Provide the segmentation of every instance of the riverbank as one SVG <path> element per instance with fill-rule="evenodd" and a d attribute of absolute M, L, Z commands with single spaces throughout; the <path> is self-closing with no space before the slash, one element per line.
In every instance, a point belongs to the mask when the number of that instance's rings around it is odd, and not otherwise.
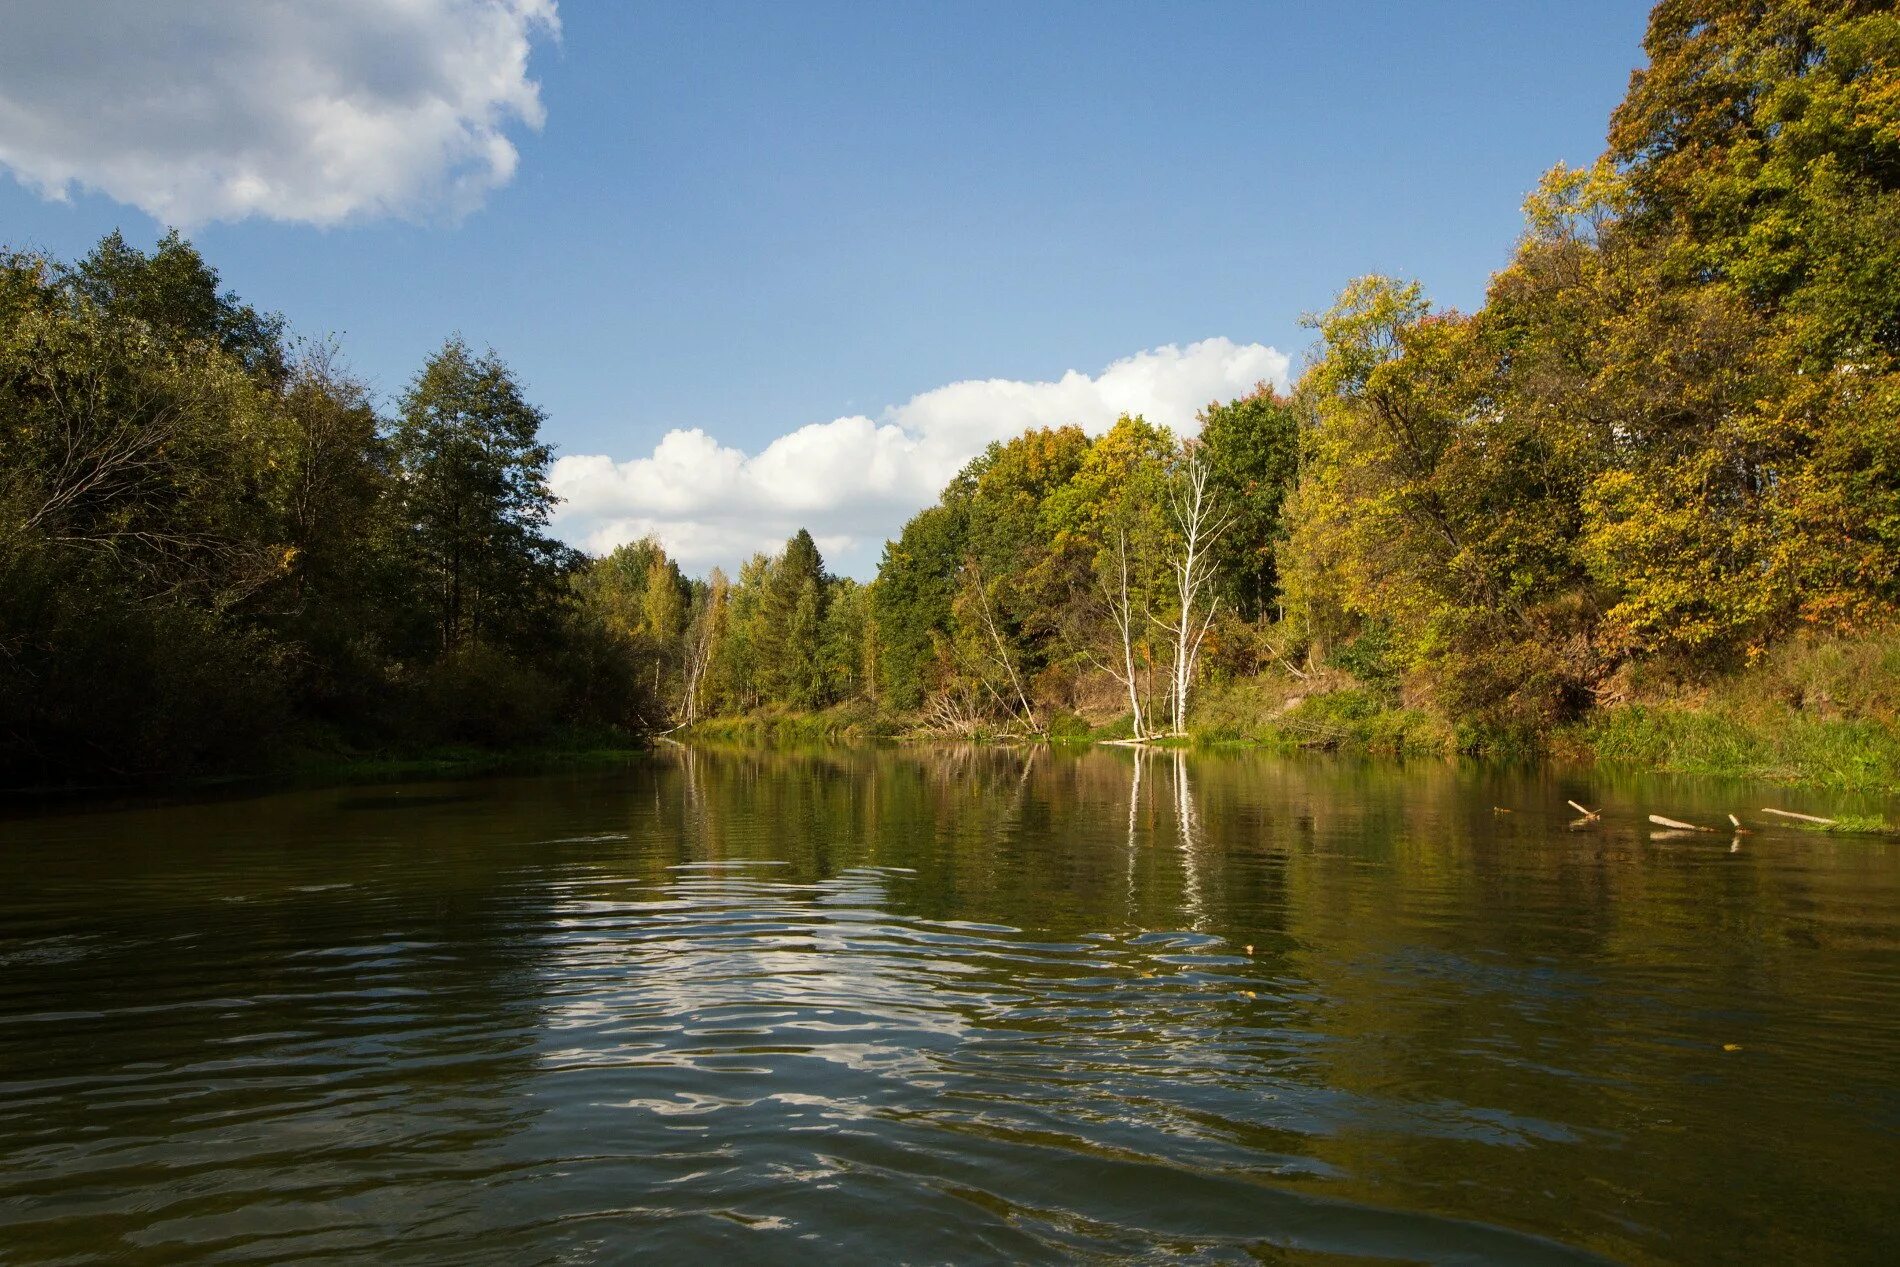
<path fill-rule="evenodd" d="M 1748 779 L 1850 792 L 1900 792 L 1900 635 L 1885 633 L 1853 639 L 1796 639 L 1761 656 L 1739 672 L 1709 680 L 1681 679 L 1654 665 L 1626 671 L 1605 691 L 1605 701 L 1575 720 L 1538 735 L 1488 732 L 1455 723 L 1390 685 L 1367 684 L 1334 669 L 1301 677 L 1277 673 L 1206 684 L 1197 693 L 1186 736 L 1157 742 L 1187 746 L 1322 750 L 1375 755 L 1563 761 L 1674 774 Z M 764 711 L 704 720 L 678 734 L 708 742 L 787 745 L 947 738 L 911 716 L 885 714 L 866 700 L 813 713 Z M 1031 740 L 1080 745 L 1126 740 L 1133 734 L 1128 714 L 1090 716 L 1051 707 L 1042 732 L 1032 736 L 999 728 L 953 736 L 979 742 Z"/>
<path fill-rule="evenodd" d="M 1250 744 L 1283 748 L 1317 748 L 1395 756 L 1469 756 L 1511 759 L 1553 758 L 1572 763 L 1613 765 L 1662 773 L 1751 779 L 1848 791 L 1900 791 L 1900 727 L 1869 718 L 1820 716 L 1777 701 L 1759 701 L 1745 707 L 1723 700 L 1658 700 L 1610 704 L 1543 736 L 1492 734 L 1463 729 L 1424 709 L 1385 702 L 1360 688 L 1303 697 L 1277 711 L 1251 707 L 1229 695 L 1207 711 L 1190 732 L 1200 744 Z"/>
<path fill-rule="evenodd" d="M 167 774 L 0 787 L 0 803 L 27 804 L 130 795 L 213 792 L 221 788 L 258 786 L 267 787 L 362 783 L 421 778 L 452 778 L 577 766 L 603 766 L 635 760 L 650 754 L 653 748 L 635 737 L 615 732 L 584 731 L 557 735 L 519 744 L 488 747 L 466 744 L 360 749 L 329 745 L 291 744 L 263 754 L 254 766 L 184 776 Z"/>
<path fill-rule="evenodd" d="M 350 781 L 437 775 L 448 777 L 552 766 L 609 764 L 645 756 L 653 749 L 626 737 L 590 735 L 500 748 L 451 745 L 416 751 L 346 753 L 301 751 L 280 767 L 256 777 L 281 777 L 296 781 Z"/>

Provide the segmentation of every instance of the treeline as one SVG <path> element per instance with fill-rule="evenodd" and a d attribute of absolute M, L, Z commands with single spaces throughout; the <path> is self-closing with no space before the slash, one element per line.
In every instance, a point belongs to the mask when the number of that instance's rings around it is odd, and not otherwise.
<path fill-rule="evenodd" d="M 807 712 L 873 695 L 873 666 L 866 656 L 874 643 L 865 585 L 827 574 L 814 539 L 801 529 L 776 556 L 756 555 L 744 564 L 735 580 L 716 569 L 705 580 L 687 578 L 658 543 L 649 539 L 625 545 L 590 563 L 576 578 L 575 588 L 586 611 L 639 650 L 653 695 L 677 724 L 766 707 Z"/>
<path fill-rule="evenodd" d="M 1854 632 L 1892 620 L 1900 583 L 1900 17 L 1891 4 L 1846 0 L 1755 3 L 1667 0 L 1653 11 L 1645 45 L 1649 58 L 1611 119 L 1608 151 L 1588 169 L 1555 168 L 1528 202 L 1526 234 L 1477 313 L 1433 312 L 1416 287 L 1375 278 L 1356 281 L 1318 322 L 1325 350 L 1301 385 L 1312 415 L 1300 485 L 1289 505 L 1285 576 L 1304 639 L 1327 646 L 1373 637 L 1389 670 L 1450 716 L 1492 726 L 1540 728 L 1627 692 L 1645 665 L 1692 677 L 1737 669 L 1798 630 Z"/>
<path fill-rule="evenodd" d="M 1525 235 L 1475 313 L 1435 310 L 1415 284 L 1363 277 L 1313 322 L 1321 341 L 1297 385 L 1207 407 L 1191 439 L 1131 417 L 1093 438 L 1074 427 L 1040 429 L 987 449 L 889 544 L 871 584 L 831 576 L 807 532 L 725 576 L 690 579 L 650 540 L 590 560 L 551 540 L 542 420 L 501 362 L 452 340 L 420 371 L 387 419 L 325 346 L 291 342 L 281 322 L 220 291 L 216 274 L 176 236 L 144 255 L 114 237 L 71 267 L 33 254 L 0 255 L 0 777 L 45 779 L 236 766 L 285 741 L 350 750 L 463 742 L 503 745 L 588 727 L 627 735 L 725 715 L 818 714 L 953 732 L 1174 734 L 1191 728 L 1208 688 L 1261 683 L 1276 718 L 1330 699 L 1437 718 L 1467 746 L 1538 737 L 1661 680 L 1696 683 L 1776 658 L 1797 634 L 1853 637 L 1894 622 L 1900 568 L 1900 15 L 1866 0 L 1668 0 L 1652 13 L 1644 68 L 1611 119 L 1608 151 L 1588 169 L 1555 168 L 1528 202 Z"/>
<path fill-rule="evenodd" d="M 804 709 L 856 696 L 946 730 L 1069 728 L 1119 712 L 1135 734 L 1183 730 L 1198 681 L 1273 673 L 1298 692 L 1338 686 L 1447 719 L 1467 743 L 1536 736 L 1661 678 L 1691 682 L 1745 667 L 1797 633 L 1852 635 L 1893 621 L 1900 580 L 1900 16 L 1885 2 L 1667 0 L 1652 13 L 1643 68 L 1611 120 L 1608 151 L 1588 169 L 1555 168 L 1528 202 L 1525 236 L 1476 313 L 1435 310 L 1417 286 L 1375 276 L 1356 280 L 1314 324 L 1323 342 L 1294 390 L 1209 407 L 1190 442 L 1132 417 L 1094 440 L 1073 428 L 1034 431 L 980 456 L 887 548 L 876 581 L 828 621 L 829 583 L 806 543 L 721 588 L 729 626 L 710 616 L 699 641 L 719 666 L 721 628 L 733 639 L 729 669 L 681 677 L 686 713 L 767 705 Z M 800 666 L 754 669 L 742 600 Z M 796 571 L 815 597 L 794 623 L 779 568 Z"/>
<path fill-rule="evenodd" d="M 688 580 L 652 540 L 625 545 L 591 567 L 579 583 L 588 603 L 650 655 L 654 688 L 680 722 L 753 711 L 809 712 L 851 703 L 909 725 L 962 734 L 988 730 L 1045 731 L 1056 719 L 1122 712 L 1141 735 L 1180 729 L 1202 657 L 1248 672 L 1274 651 L 1279 583 L 1275 548 L 1281 507 L 1296 469 L 1299 434 L 1294 403 L 1264 388 L 1250 397 L 1205 411 L 1201 435 L 1192 446 L 1135 417 L 1092 440 L 1076 427 L 1034 431 L 984 452 L 888 546 L 877 578 L 869 585 L 828 575 L 813 539 L 801 529 L 776 556 L 755 555 L 732 580 L 716 570 L 706 581 Z"/>
<path fill-rule="evenodd" d="M 548 537 L 550 449 L 537 438 L 542 419 L 501 362 L 452 338 L 423 366 L 386 419 L 326 344 L 291 341 L 283 323 L 221 290 L 217 274 L 176 234 L 144 254 L 114 235 L 71 266 L 33 253 L 0 254 L 0 781 L 65 782 L 258 767 L 293 745 L 345 753 L 459 744 L 518 745 L 568 729 L 639 732 L 655 709 L 643 662 L 626 634 L 572 595 L 585 559 Z"/>

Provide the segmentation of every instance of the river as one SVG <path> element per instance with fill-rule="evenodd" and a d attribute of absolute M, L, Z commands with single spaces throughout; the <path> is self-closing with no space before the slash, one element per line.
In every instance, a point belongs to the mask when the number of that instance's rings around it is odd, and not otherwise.
<path fill-rule="evenodd" d="M 791 754 L 672 750 L 620 767 L 454 782 L 396 783 L 21 812 L 0 820 L 0 1262 L 589 1263 L 705 1256 L 707 1262 L 1893 1262 L 1900 1237 L 1900 845 L 1763 825 L 1757 807 L 1838 803 L 1734 785 L 1448 764 L 1107 751 L 931 749 Z M 1732 810 L 1758 830 L 1672 836 L 1642 824 L 1651 811 L 1716 825 Z M 1575 824 L 1568 798 L 1603 808 L 1600 822 Z"/>

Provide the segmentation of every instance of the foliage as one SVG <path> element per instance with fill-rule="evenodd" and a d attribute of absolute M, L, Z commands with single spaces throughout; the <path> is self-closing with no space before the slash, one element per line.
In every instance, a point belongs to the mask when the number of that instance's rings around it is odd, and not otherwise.
<path fill-rule="evenodd" d="M 537 438 L 544 414 L 526 402 L 508 369 L 492 352 L 478 358 L 460 339 L 450 339 L 424 367 L 402 398 L 390 445 L 405 532 L 405 552 L 421 575 L 422 602 L 434 610 L 445 652 L 483 637 L 520 644 L 540 633 L 523 625 L 551 607 L 550 598 L 567 563 L 562 546 L 542 534 L 555 502 L 546 480 L 552 450 Z"/>
<path fill-rule="evenodd" d="M 1900 13 L 1867 0 L 1662 0 L 1600 159 L 1550 171 L 1526 202 L 1524 236 L 1474 312 L 1436 310 L 1418 284 L 1364 276 L 1312 320 L 1321 344 L 1298 385 L 1207 405 L 1190 437 L 1127 415 L 1097 435 L 1074 426 L 1037 428 L 985 449 L 888 543 L 870 584 L 830 575 L 809 531 L 723 575 L 693 580 L 651 539 L 588 560 L 552 541 L 543 418 L 499 358 L 449 339 L 384 419 L 329 346 L 288 342 L 283 321 L 244 305 L 176 234 L 144 254 L 114 235 L 71 267 L 30 253 L 0 256 L 0 762 L 8 778 L 226 766 L 305 726 L 350 744 L 507 743 L 576 726 L 820 736 L 907 724 L 954 735 L 1192 735 L 1399 751 L 1519 750 L 1548 740 L 1676 768 L 1788 773 L 1849 785 L 1895 780 L 1892 614 L 1900 603 Z"/>
<path fill-rule="evenodd" d="M 1900 21 L 1882 5 L 1791 3 L 1744 6 L 1672 0 L 1656 8 L 1646 45 L 1652 59 L 1613 120 L 1610 152 L 1590 170 L 1554 169 L 1527 205 L 1528 233 L 1476 314 L 1434 313 L 1416 286 L 1362 278 L 1318 321 L 1325 352 L 1300 386 L 1314 411 L 1293 503 L 1287 591 L 1309 636 L 1321 646 L 1375 626 L 1390 631 L 1412 695 L 1478 726 L 1536 733 L 1583 714 L 1626 665 L 1659 658 L 1716 671 L 1746 662 L 1800 629 L 1862 629 L 1900 598 L 1899 326 L 1891 277 L 1900 257 L 1900 97 L 1893 90 Z"/>
<path fill-rule="evenodd" d="M 1249 395 L 1227 403 L 1211 403 L 1200 415 L 1199 441 L 1209 464 L 1211 488 L 1234 522 L 1215 544 L 1216 565 L 1226 603 L 1245 621 L 1253 622 L 1276 612 L 1280 595 L 1279 552 L 1284 533 L 1283 507 L 1297 480 L 1300 454 L 1300 410 L 1295 400 L 1262 383 Z"/>
<path fill-rule="evenodd" d="M 550 506 L 540 420 L 499 360 L 451 341 L 411 385 L 400 420 L 386 423 L 330 345 L 287 341 L 283 319 L 258 312 L 221 288 L 217 273 L 175 233 L 146 255 L 115 234 L 73 266 L 31 253 L 0 254 L 0 782 L 86 782 L 253 768 L 311 743 L 356 750 L 468 741 L 513 746 L 577 725 L 637 730 L 652 710 L 631 671 L 631 648 L 565 598 L 570 553 L 542 533 Z"/>

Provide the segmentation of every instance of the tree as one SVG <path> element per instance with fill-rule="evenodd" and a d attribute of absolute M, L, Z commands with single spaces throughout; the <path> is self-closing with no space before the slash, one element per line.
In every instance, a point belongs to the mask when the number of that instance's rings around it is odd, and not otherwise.
<path fill-rule="evenodd" d="M 952 611 L 956 618 L 956 667 L 1001 714 L 1021 722 L 1031 732 L 1038 728 L 1035 710 L 1028 697 L 1015 639 L 1007 634 L 998 614 L 998 603 L 979 561 L 973 555 L 964 565 Z"/>
<path fill-rule="evenodd" d="M 1168 430 L 1125 415 L 1094 442 L 1065 486 L 1049 498 L 1042 516 L 1050 567 L 1072 556 L 1078 565 L 1068 571 L 1063 639 L 1084 662 L 1112 676 L 1127 696 L 1135 738 L 1143 738 L 1149 729 L 1143 670 L 1151 677 L 1154 658 L 1151 635 L 1169 529 L 1164 510 L 1168 469 L 1178 453 L 1175 438 Z"/>
<path fill-rule="evenodd" d="M 663 557 L 650 563 L 644 582 L 642 600 L 642 626 L 653 660 L 654 695 L 663 699 L 667 697 L 668 687 L 680 663 L 681 643 L 687 615 L 688 587 L 676 565 Z"/>
<path fill-rule="evenodd" d="M 93 307 L 117 320 L 134 320 L 166 342 L 205 342 L 234 357 L 245 371 L 274 383 L 289 371 L 283 344 L 286 321 L 279 315 L 260 313 L 228 291 L 221 291 L 219 273 L 174 229 L 161 238 L 150 255 L 133 248 L 116 229 L 101 240 L 90 254 L 64 273 L 73 291 Z"/>
<path fill-rule="evenodd" d="M 737 582 L 730 587 L 728 602 L 727 635 L 718 646 L 713 672 L 725 708 L 742 712 L 758 707 L 763 699 L 768 659 L 776 633 L 770 628 L 764 609 L 764 595 L 773 568 L 772 559 L 757 553 L 742 564 Z"/>
<path fill-rule="evenodd" d="M 1171 701 L 1174 733 L 1185 734 L 1190 689 L 1203 645 L 1218 608 L 1219 596 L 1215 590 L 1212 560 L 1213 547 L 1232 522 L 1230 512 L 1220 506 L 1210 487 L 1210 467 L 1198 445 L 1190 445 L 1174 472 L 1168 491 L 1168 507 L 1178 542 L 1168 564 L 1173 576 L 1175 601 L 1169 630 L 1174 636 Z"/>
<path fill-rule="evenodd" d="M 519 636 L 524 614 L 548 603 L 560 571 L 562 549 L 542 533 L 556 501 L 546 480 L 553 451 L 538 438 L 544 414 L 526 401 L 508 368 L 492 351 L 477 357 L 460 338 L 452 338 L 431 358 L 403 396 L 390 444 L 411 546 L 435 608 L 442 648 L 453 649 L 469 638 Z"/>
<path fill-rule="evenodd" d="M 821 556 L 809 532 L 801 528 L 792 536 L 766 572 L 759 610 L 763 636 L 758 643 L 761 656 L 763 690 L 771 700 L 798 709 L 816 709 L 828 702 L 822 644 L 827 609 L 828 585 Z"/>
<path fill-rule="evenodd" d="M 1144 616 L 1136 607 L 1136 568 L 1130 556 L 1129 535 L 1126 526 L 1116 526 L 1112 554 L 1105 548 L 1098 557 L 1097 579 L 1115 636 L 1115 653 L 1111 659 L 1096 662 L 1122 685 L 1129 699 L 1133 739 L 1142 740 L 1147 734 L 1142 702 L 1136 650 Z"/>
<path fill-rule="evenodd" d="M 729 584 L 723 572 L 714 568 L 703 585 L 697 587 L 686 636 L 684 681 L 681 716 L 689 724 L 699 718 L 709 674 L 726 631 Z"/>
<path fill-rule="evenodd" d="M 866 666 L 876 649 L 870 645 L 871 630 L 870 603 L 867 587 L 848 577 L 836 579 L 831 585 L 821 639 L 821 664 L 826 698 L 834 702 L 850 700 L 866 695 L 872 689 Z"/>
<path fill-rule="evenodd" d="M 1211 555 L 1221 593 L 1243 620 L 1253 621 L 1274 612 L 1279 596 L 1279 546 L 1284 534 L 1281 511 L 1298 475 L 1300 436 L 1299 411 L 1293 397 L 1280 395 L 1269 385 L 1261 382 L 1251 394 L 1230 402 L 1209 404 L 1200 414 L 1199 448 L 1208 470 L 1208 490 L 1231 515 L 1231 527 L 1214 542 Z"/>
<path fill-rule="evenodd" d="M 881 692 L 888 705 L 901 711 L 918 709 L 934 686 L 939 643 L 949 634 L 959 566 L 965 551 L 965 517 L 961 503 L 947 502 L 927 509 L 910 519 L 896 541 L 886 543 L 874 592 L 872 611 L 879 648 L 878 672 Z"/>

